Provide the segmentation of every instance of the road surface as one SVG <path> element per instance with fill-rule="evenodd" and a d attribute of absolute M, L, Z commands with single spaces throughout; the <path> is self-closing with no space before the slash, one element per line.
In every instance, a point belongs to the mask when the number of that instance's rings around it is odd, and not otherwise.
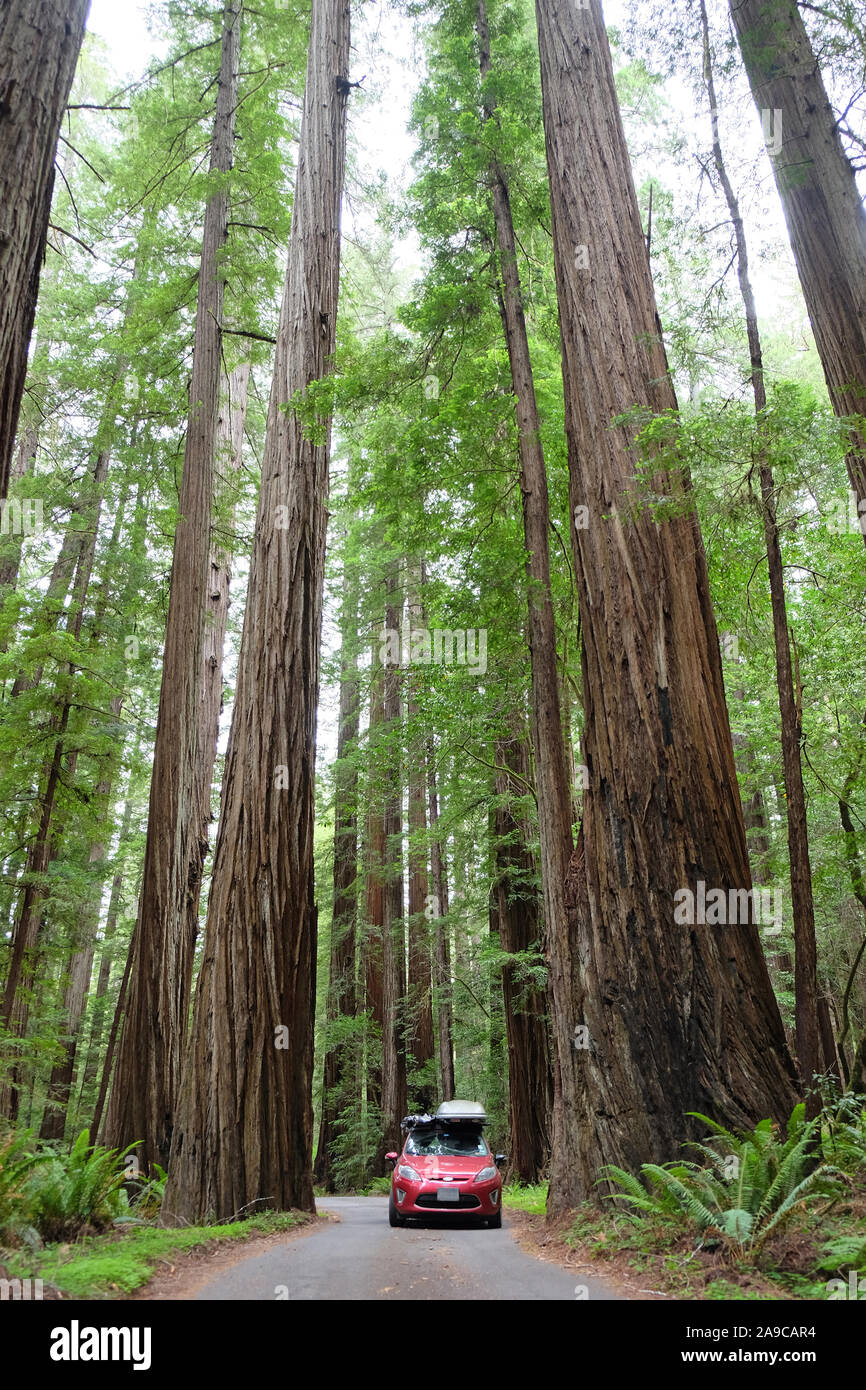
<path fill-rule="evenodd" d="M 618 1295 L 599 1280 L 570 1272 L 525 1253 L 509 1232 L 507 1222 L 499 1231 L 460 1225 L 456 1217 L 444 1218 L 449 1225 L 391 1228 L 388 1223 L 387 1198 L 367 1197 L 320 1198 L 316 1205 L 338 1216 L 340 1221 L 324 1223 L 310 1234 L 278 1244 L 266 1253 L 242 1259 L 197 1288 L 197 1300 L 478 1300 L 614 1300 Z"/>

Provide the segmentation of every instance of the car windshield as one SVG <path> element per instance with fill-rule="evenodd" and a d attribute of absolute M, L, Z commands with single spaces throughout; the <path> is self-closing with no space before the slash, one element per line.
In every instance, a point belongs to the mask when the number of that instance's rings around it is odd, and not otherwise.
<path fill-rule="evenodd" d="M 408 1136 L 405 1147 L 405 1154 L 420 1156 L 450 1156 L 455 1157 L 484 1156 L 490 1153 L 487 1144 L 483 1137 L 476 1132 L 446 1131 L 420 1131 Z"/>

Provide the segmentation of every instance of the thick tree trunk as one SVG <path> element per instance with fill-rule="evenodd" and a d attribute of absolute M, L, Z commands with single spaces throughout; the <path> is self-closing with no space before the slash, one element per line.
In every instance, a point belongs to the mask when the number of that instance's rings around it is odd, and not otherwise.
<path fill-rule="evenodd" d="M 439 1064 L 442 1100 L 453 1099 L 455 1086 L 454 1071 L 452 992 L 449 933 L 447 919 L 449 909 L 447 871 L 441 838 L 438 833 L 439 813 L 435 746 L 432 737 L 427 743 L 427 780 L 429 800 L 429 818 L 431 833 L 431 872 L 433 891 L 432 915 L 433 923 L 433 953 Z"/>
<path fill-rule="evenodd" d="M 866 415 L 866 217 L 852 167 L 843 148 L 835 116 L 829 103 L 819 64 L 795 0 L 730 0 L 730 9 L 755 102 L 767 127 L 772 118 L 771 164 L 786 219 L 791 245 L 831 399 L 837 416 Z M 852 431 L 852 447 L 847 458 L 848 474 L 863 518 L 866 514 L 866 456 L 862 431 Z"/>
<path fill-rule="evenodd" d="M 508 1057 L 509 1101 L 509 1173 L 528 1185 L 542 1181 L 550 1155 L 550 1128 L 553 1099 L 553 1078 L 545 991 L 520 980 L 514 965 L 504 964 L 502 974 Z M 495 851 L 497 916 L 502 950 L 512 954 L 538 947 L 543 931 L 535 882 L 536 864 L 527 843 L 528 828 L 523 817 L 516 814 L 509 801 L 525 794 L 530 767 L 525 742 L 516 738 L 498 743 L 495 760 L 498 766 L 515 772 L 517 778 L 498 771 L 496 781 Z"/>
<path fill-rule="evenodd" d="M 562 344 L 575 569 L 583 633 L 582 670 L 586 717 L 582 744 L 588 775 L 581 831 L 569 874 L 569 928 L 550 931 L 552 1017 L 558 1060 L 548 1212 L 553 1213 L 595 1195 L 599 1165 L 613 1162 L 634 1171 L 644 1161 L 671 1159 L 696 1126 L 685 1114 L 697 1110 L 738 1126 L 768 1116 L 786 1120 L 794 1101 L 792 1070 L 758 932 L 744 898 L 751 880 L 704 550 L 686 479 L 661 470 L 648 481 L 653 497 L 670 494 L 675 516 L 656 519 L 641 502 L 630 426 L 613 422 L 636 406 L 657 414 L 675 408 L 599 0 L 579 8 L 560 0 L 537 0 L 543 103 Z M 734 908 L 737 924 L 705 925 L 702 892 L 716 889 Z"/>
<path fill-rule="evenodd" d="M 407 1108 L 405 1017 L 406 983 L 406 954 L 403 885 L 401 734 L 401 678 L 399 665 L 395 661 L 386 664 L 384 675 L 385 784 L 384 795 L 385 869 L 383 904 L 383 962 L 382 1135 L 383 1153 L 400 1149 L 400 1122 Z M 400 632 L 402 605 L 399 598 L 399 579 L 395 562 L 389 568 L 386 584 L 385 628 L 389 632 Z"/>
<path fill-rule="evenodd" d="M 758 457 L 764 533 L 768 560 L 785 787 L 795 952 L 795 1018 L 798 1064 L 805 1095 L 807 1119 L 815 1118 L 821 1107 L 821 1095 L 813 1086 L 813 1077 L 823 1070 L 821 1063 L 818 1006 L 817 954 L 805 796 L 800 753 L 801 717 L 794 687 L 781 547 L 776 516 L 775 483 L 765 452 Z M 750 277 L 747 243 L 737 198 L 727 173 L 718 131 L 717 109 L 706 4 L 701 0 L 705 79 L 713 123 L 713 156 L 734 229 L 738 278 L 744 306 L 750 355 L 752 385 L 759 430 L 763 431 L 762 413 L 766 408 L 763 359 L 756 307 Z"/>
<path fill-rule="evenodd" d="M 211 528 L 220 387 L 224 279 L 219 257 L 228 237 L 229 194 L 224 180 L 208 201 L 204 221 L 186 445 L 175 536 L 141 894 L 125 1015 L 118 1043 L 115 1073 L 104 1121 L 103 1142 L 121 1148 L 142 1140 L 138 1155 L 145 1168 L 155 1161 L 167 1167 L 187 1028 L 195 938 L 191 933 L 188 897 L 191 840 L 200 834 L 201 774 L 199 770 L 202 664 L 211 564 Z M 225 175 L 232 167 L 240 53 L 242 0 L 229 0 L 225 7 L 220 73 L 210 161 L 211 171 Z"/>
<path fill-rule="evenodd" d="M 572 849 L 572 794 L 566 759 L 560 701 L 555 625 L 550 582 L 548 485 L 522 298 L 508 183 L 503 169 L 494 161 L 490 170 L 503 288 L 501 309 L 515 398 L 520 455 L 526 565 L 532 690 L 532 725 L 538 807 L 546 949 L 550 955 L 552 941 L 557 940 L 565 950 L 568 936 L 565 890 Z M 477 27 L 481 75 L 486 80 L 490 73 L 490 47 L 485 0 L 478 0 Z M 565 1094 L 558 1074 L 564 1064 L 567 1070 L 572 1031 L 554 1034 L 554 1062 L 557 1078 L 556 1103 L 559 1107 Z M 485 116 L 489 123 L 496 116 L 489 97 L 485 97 Z M 567 1061 L 558 1060 L 563 1050 Z"/>
<path fill-rule="evenodd" d="M 339 719 L 335 779 L 333 901 L 330 952 L 327 1023 L 341 1017 L 356 1016 L 356 991 L 355 987 L 358 856 L 358 770 L 354 758 L 358 738 L 360 689 L 357 658 L 359 589 L 357 571 L 353 563 L 347 560 L 344 565 L 341 625 L 341 667 Z M 343 1083 L 349 1080 L 354 1048 L 344 1040 L 325 1051 L 321 1114 L 314 1175 L 316 1182 L 334 1191 L 332 1144 L 338 1133 L 338 1117 Z"/>
<path fill-rule="evenodd" d="M 6 498 L 48 230 L 58 138 L 83 38 L 90 0 L 7 0 L 0 9 L 0 501 Z"/>
<path fill-rule="evenodd" d="M 339 279 L 341 198 L 344 174 L 350 15 L 348 0 L 314 0 L 287 273 L 277 339 L 254 545 L 210 894 L 205 943 L 163 1212 L 167 1222 L 225 1218 L 258 1205 L 312 1210 L 312 1093 L 316 944 L 314 889 L 315 747 L 330 442 L 327 426 L 321 443 L 309 438 L 290 401 L 329 372 L 334 351 Z"/>

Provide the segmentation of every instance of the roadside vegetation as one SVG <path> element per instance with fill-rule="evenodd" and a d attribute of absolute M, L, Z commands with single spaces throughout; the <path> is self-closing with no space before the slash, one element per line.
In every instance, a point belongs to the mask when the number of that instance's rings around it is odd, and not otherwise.
<path fill-rule="evenodd" d="M 31 1132 L 0 1131 L 0 1279 L 42 1280 L 44 1296 L 92 1299 L 111 1298 L 130 1294 L 148 1282 L 160 1266 L 191 1250 L 205 1250 L 220 1243 L 289 1230 L 311 1219 L 301 1212 L 265 1212 L 226 1223 L 161 1230 L 157 1225 L 165 1187 L 165 1173 L 157 1167 L 156 1176 L 147 1182 L 133 1175 L 136 1167 L 128 1161 L 135 1145 L 121 1152 L 90 1144 L 88 1130 L 82 1132 L 68 1152 L 35 1140 Z"/>
<path fill-rule="evenodd" d="M 680 1299 L 824 1299 L 847 1297 L 866 1272 L 866 1111 L 859 1100 L 848 1096 L 825 1110 L 819 1119 L 806 1124 L 802 1105 L 795 1109 L 784 1134 L 767 1119 L 750 1132 L 734 1133 L 704 1118 L 709 1134 L 705 1142 L 683 1146 L 687 1155 L 661 1165 L 643 1164 L 640 1178 L 610 1166 L 598 1180 L 610 1188 L 602 1206 L 588 1201 L 557 1224 L 554 1237 L 564 1255 L 605 1266 L 610 1277 L 640 1276 L 642 1291 Z M 543 1217 L 547 1186 L 530 1187 L 506 1186 L 503 1196 L 506 1209 Z"/>

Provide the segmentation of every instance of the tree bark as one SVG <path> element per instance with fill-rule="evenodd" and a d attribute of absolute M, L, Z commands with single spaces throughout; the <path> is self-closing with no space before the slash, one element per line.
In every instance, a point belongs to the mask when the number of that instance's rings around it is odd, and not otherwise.
<path fill-rule="evenodd" d="M 508 1058 L 509 1104 L 509 1173 L 528 1185 L 542 1181 L 550 1154 L 550 1127 L 553 1099 L 553 1077 L 545 991 L 521 980 L 515 966 L 506 962 L 502 974 Z M 524 742 L 516 737 L 498 742 L 495 760 L 498 766 L 518 774 L 500 771 L 496 774 L 495 854 L 497 915 L 501 949 L 513 955 L 541 945 L 542 925 L 535 883 L 536 865 L 528 844 L 528 827 L 523 816 L 516 813 L 510 801 L 525 794 L 530 767 Z"/>
<path fill-rule="evenodd" d="M 833 406 L 838 416 L 866 415 L 866 217 L 852 166 L 845 153 L 819 66 L 795 0 L 730 0 L 730 10 L 755 103 L 766 121 L 774 114 L 772 167 L 809 316 Z M 861 516 L 866 516 L 866 459 L 862 430 L 853 430 L 846 464 Z"/>
<path fill-rule="evenodd" d="M 532 727 L 538 807 L 546 949 L 551 961 L 568 951 L 565 890 L 572 849 L 572 798 L 563 735 L 554 615 L 551 593 L 549 547 L 549 502 L 546 470 L 523 305 L 509 190 L 504 170 L 495 160 L 489 168 L 503 287 L 501 310 L 514 390 L 519 442 L 526 564 L 532 695 Z M 488 79 L 491 68 L 489 36 L 485 0 L 478 0 L 477 25 L 481 79 Z M 564 1103 L 565 1091 L 558 1075 L 563 1065 L 558 1054 L 571 1048 L 571 1028 L 560 1034 L 554 1031 L 554 1063 L 557 1077 L 556 1104 Z M 495 119 L 495 109 L 485 95 L 485 117 L 488 124 Z M 551 955 L 554 940 L 562 945 Z M 549 987 L 555 988 L 552 972 Z"/>
<path fill-rule="evenodd" d="M 206 617 L 202 655 L 197 754 L 193 795 L 193 830 L 189 837 L 189 861 L 187 865 L 184 938 L 194 952 L 199 927 L 199 904 L 209 843 L 214 768 L 216 763 L 220 719 L 223 703 L 223 661 L 230 600 L 231 546 L 212 541 Z M 235 472 L 240 468 L 245 427 L 250 366 L 249 362 L 236 369 L 224 381 L 223 401 L 218 415 L 216 456 L 220 466 Z M 232 526 L 233 512 L 226 525 Z"/>
<path fill-rule="evenodd" d="M 795 693 L 774 480 L 764 449 L 760 444 L 758 462 L 762 501 L 762 515 L 769 574 L 785 788 L 795 953 L 795 1023 L 797 1054 L 808 1120 L 818 1115 L 822 1102 L 812 1078 L 823 1070 L 821 1063 L 818 1002 L 817 955 L 805 795 L 800 754 L 801 716 Z M 744 306 L 750 355 L 751 379 L 759 434 L 765 430 L 762 415 L 767 405 L 759 324 L 749 269 L 748 249 L 738 201 L 726 169 L 718 131 L 717 109 L 706 2 L 700 0 L 703 36 L 704 74 L 713 122 L 713 157 L 734 229 L 739 284 Z"/>
<path fill-rule="evenodd" d="M 229 194 L 224 177 L 207 202 L 204 220 L 186 444 L 173 556 L 141 894 L 126 1008 L 118 1043 L 115 1073 L 104 1120 L 102 1142 L 120 1148 L 141 1140 L 138 1156 L 145 1169 L 154 1162 L 168 1165 L 188 1019 L 195 938 L 191 930 L 188 900 L 191 840 L 200 834 L 201 771 L 199 767 L 202 667 L 211 562 L 211 529 L 220 386 L 224 279 L 219 256 L 228 239 Z M 242 0 L 229 0 L 225 7 L 218 91 L 210 161 L 211 173 L 225 175 L 232 168 L 241 39 Z"/>
<path fill-rule="evenodd" d="M 7 497 L 12 456 L 27 368 L 28 355 L 47 240 L 58 138 L 84 35 L 90 0 L 7 0 L 0 11 L 0 502 Z"/>
<path fill-rule="evenodd" d="M 339 279 L 341 198 L 344 176 L 350 16 L 348 0 L 314 0 L 287 272 L 277 340 L 254 545 L 210 894 L 205 943 L 162 1220 L 193 1221 L 227 1217 L 256 1205 L 314 1210 L 312 1175 L 312 1086 L 317 922 L 314 898 L 315 744 L 330 445 L 329 421 L 314 443 L 291 405 L 294 396 L 329 373 L 334 351 Z"/>
<path fill-rule="evenodd" d="M 704 551 L 687 478 L 658 468 L 649 480 L 652 497 L 669 495 L 674 515 L 657 518 L 642 504 L 630 426 L 613 422 L 637 406 L 656 415 L 676 408 L 656 311 L 646 246 L 615 91 L 610 53 L 599 0 L 579 9 L 560 0 L 537 0 L 544 119 L 561 330 L 575 571 L 583 634 L 582 675 L 586 716 L 582 744 L 588 775 L 581 830 L 568 876 L 568 928 L 551 931 L 552 1021 L 558 1058 L 548 1213 L 555 1213 L 595 1195 L 598 1166 L 612 1162 L 633 1171 L 643 1162 L 670 1160 L 696 1128 L 686 1112 L 701 1111 L 729 1124 L 747 1126 L 766 1116 L 786 1120 L 794 1102 L 792 1068 L 756 925 L 730 925 L 678 922 L 701 889 L 749 891 L 750 872 Z"/>

